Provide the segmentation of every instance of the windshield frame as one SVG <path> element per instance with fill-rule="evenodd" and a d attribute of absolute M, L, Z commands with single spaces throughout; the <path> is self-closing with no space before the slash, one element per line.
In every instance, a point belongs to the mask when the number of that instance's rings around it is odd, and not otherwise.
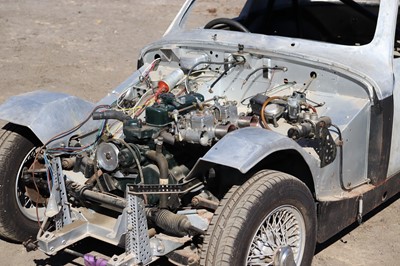
<path fill-rule="evenodd" d="M 300 2 L 305 2 L 310 3 L 315 2 L 338 3 L 342 3 L 346 5 L 360 13 L 364 12 L 363 16 L 364 15 L 371 18 L 376 16 L 376 25 L 374 30 L 371 35 L 373 36 L 367 40 L 369 41 L 360 43 L 356 42 L 349 44 L 341 43 L 333 41 L 325 41 L 311 38 L 295 36 L 287 36 L 284 34 L 275 34 L 255 32 L 249 31 L 254 34 L 259 34 L 269 36 L 286 37 L 314 41 L 320 41 L 332 44 L 342 45 L 359 46 L 367 45 L 373 41 L 377 35 L 379 18 L 382 13 L 381 7 L 379 7 L 378 14 L 373 14 L 358 4 L 360 3 L 375 4 L 381 5 L 381 2 L 384 2 L 388 0 L 359 0 L 356 2 L 352 0 L 305 0 L 307 1 L 297 0 Z M 198 28 L 187 28 L 186 25 L 191 16 L 196 4 L 202 1 L 198 0 L 187 0 L 183 5 L 181 9 L 167 30 L 164 35 L 165 36 L 173 32 L 177 32 L 188 31 L 196 29 L 201 29 L 201 25 L 198 25 Z M 249 0 L 247 1 L 243 1 L 243 6 L 239 15 L 233 18 L 235 20 L 239 20 L 246 16 L 246 10 L 252 4 L 253 0 Z M 293 0 L 271 0 L 270 3 L 276 4 L 275 1 L 277 1 L 279 7 L 293 4 Z M 268 1 L 265 1 L 266 4 Z"/>

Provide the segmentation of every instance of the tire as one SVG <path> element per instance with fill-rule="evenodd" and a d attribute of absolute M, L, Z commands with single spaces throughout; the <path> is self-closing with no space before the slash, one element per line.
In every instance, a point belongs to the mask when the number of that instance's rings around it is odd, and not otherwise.
<path fill-rule="evenodd" d="M 291 246 L 296 265 L 311 265 L 314 253 L 316 241 L 316 210 L 313 198 L 309 190 L 305 184 L 296 178 L 284 173 L 267 170 L 263 170 L 254 175 L 240 187 L 233 187 L 224 197 L 214 215 L 204 239 L 201 255 L 201 265 L 229 266 L 236 265 L 274 265 L 274 255 L 280 252 L 274 245 L 282 247 Z M 279 245 L 276 240 L 280 234 L 266 229 L 266 223 L 284 233 L 288 237 L 287 243 Z M 282 218 L 281 215 L 285 215 L 286 225 L 290 224 L 291 231 L 273 224 L 272 221 L 278 221 L 277 217 Z M 254 258 L 261 253 L 262 257 Z M 255 240 L 257 235 L 259 240 Z"/>
<path fill-rule="evenodd" d="M 32 237 L 35 237 L 39 229 L 38 221 L 43 217 L 44 208 L 39 206 L 37 211 L 36 204 L 27 197 L 25 187 L 20 181 L 23 166 L 29 167 L 33 162 L 35 154 L 35 148 L 39 145 L 28 138 L 27 130 L 12 124 L 8 124 L 0 130 L 0 236 L 9 240 L 17 242 L 22 242 Z M 36 211 L 38 212 L 39 219 L 37 218 Z"/>

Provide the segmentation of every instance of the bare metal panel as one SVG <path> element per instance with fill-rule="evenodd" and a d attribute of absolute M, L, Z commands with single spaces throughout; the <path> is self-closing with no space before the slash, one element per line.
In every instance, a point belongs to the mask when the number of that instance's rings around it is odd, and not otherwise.
<path fill-rule="evenodd" d="M 36 135 L 43 144 L 57 134 L 74 127 L 84 120 L 94 108 L 93 104 L 89 102 L 67 94 L 42 91 L 36 91 L 9 98 L 4 104 L 0 106 L 0 119 L 30 128 Z M 99 126 L 98 122 L 86 123 L 77 133 L 81 133 Z"/>

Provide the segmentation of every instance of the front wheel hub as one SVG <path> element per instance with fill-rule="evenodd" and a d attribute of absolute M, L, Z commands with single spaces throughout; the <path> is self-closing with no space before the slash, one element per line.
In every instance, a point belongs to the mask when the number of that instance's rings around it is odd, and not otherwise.
<path fill-rule="evenodd" d="M 292 250 L 291 247 L 287 246 L 285 246 L 280 248 L 276 251 L 276 252 L 274 256 L 274 265 L 277 266 L 296 266 L 295 260 L 294 259 L 294 255 Z"/>

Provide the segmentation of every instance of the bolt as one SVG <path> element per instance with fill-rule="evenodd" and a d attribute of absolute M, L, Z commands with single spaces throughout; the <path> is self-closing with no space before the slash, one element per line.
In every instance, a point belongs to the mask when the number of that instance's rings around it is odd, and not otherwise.
<path fill-rule="evenodd" d="M 157 247 L 157 251 L 161 253 L 162 252 L 164 251 L 164 246 L 160 243 Z"/>
<path fill-rule="evenodd" d="M 193 206 L 197 206 L 199 203 L 199 199 L 197 197 L 193 197 L 191 202 Z"/>

